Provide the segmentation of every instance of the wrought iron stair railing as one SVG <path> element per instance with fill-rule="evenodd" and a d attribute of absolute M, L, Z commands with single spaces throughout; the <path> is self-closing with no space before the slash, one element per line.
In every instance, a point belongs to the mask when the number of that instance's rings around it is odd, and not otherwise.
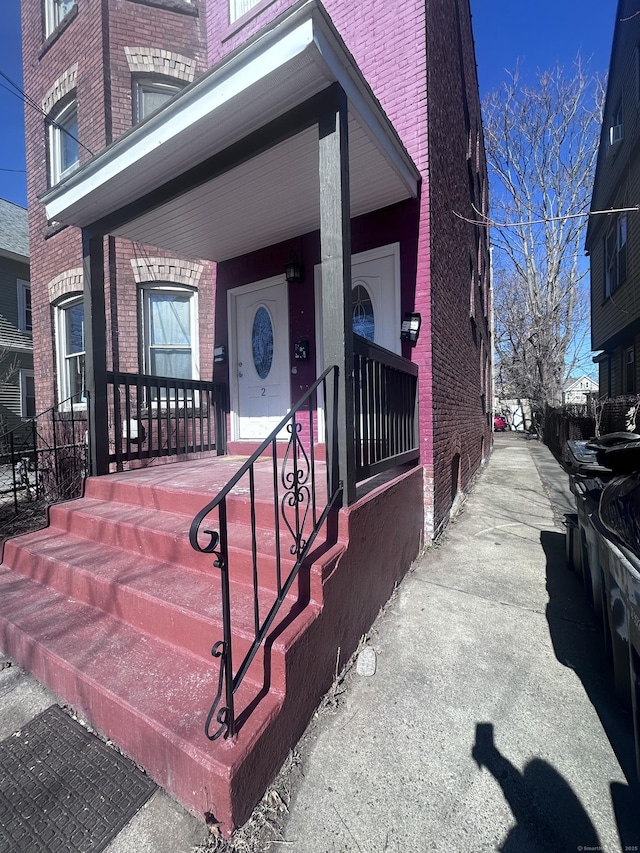
<path fill-rule="evenodd" d="M 338 502 L 343 487 L 337 480 L 334 463 L 337 458 L 337 406 L 338 368 L 334 366 L 326 370 L 268 436 L 216 497 L 198 513 L 191 524 L 189 536 L 191 546 L 198 552 L 215 554 L 214 566 L 220 570 L 222 601 L 223 638 L 215 643 L 211 653 L 219 662 L 217 691 L 205 724 L 205 731 L 210 740 L 233 737 L 236 732 L 235 695 L 272 625 L 331 510 Z M 232 613 L 230 594 L 229 538 L 227 503 L 234 489 L 244 478 L 248 479 L 253 598 L 253 641 L 234 675 Z M 265 617 L 261 617 L 261 590 L 256 511 L 256 467 L 265 457 L 270 458 L 273 507 L 273 522 L 275 541 L 275 596 Z M 326 478 L 318 478 L 314 443 L 317 425 L 314 421 L 317 395 L 320 391 L 325 402 L 323 413 L 326 442 Z M 284 456 L 279 458 L 278 443 L 284 432 L 289 437 Z M 286 545 L 289 555 L 296 561 L 285 577 L 284 552 Z M 217 510 L 217 529 L 202 526 Z"/>

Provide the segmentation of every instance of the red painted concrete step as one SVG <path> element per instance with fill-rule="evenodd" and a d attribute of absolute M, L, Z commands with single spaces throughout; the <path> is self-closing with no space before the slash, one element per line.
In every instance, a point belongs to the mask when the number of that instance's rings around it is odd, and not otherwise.
<path fill-rule="evenodd" d="M 187 807 L 200 814 L 232 815 L 231 790 L 248 754 L 267 734 L 282 704 L 282 693 L 264 689 L 246 680 L 236 696 L 236 710 L 243 722 L 236 743 L 231 746 L 223 741 L 209 742 L 203 733 L 204 722 L 216 690 L 217 676 L 215 666 L 173 645 L 158 640 L 97 609 L 68 598 L 5 569 L 0 569 L 0 634 L 3 650 L 57 693 L 145 769 L 149 774 Z"/>
<path fill-rule="evenodd" d="M 190 569 L 198 569 L 207 575 L 218 574 L 213 567 L 215 555 L 198 553 L 191 546 L 188 538 L 192 517 L 179 512 L 170 512 L 117 501 L 85 497 L 78 500 L 52 506 L 50 510 L 51 526 L 97 543 L 127 550 L 136 556 L 141 555 L 161 560 Z M 252 533 L 248 524 L 230 523 L 228 527 L 230 577 L 240 582 L 252 583 Z M 259 567 L 258 584 L 265 589 L 276 589 L 276 534 L 272 529 L 256 528 L 255 543 Z M 280 532 L 281 552 L 281 578 L 291 571 L 295 562 L 289 551 L 293 538 L 283 524 Z M 206 529 L 218 529 L 215 518 L 201 526 Z M 203 543 L 208 543 L 207 535 L 201 535 Z"/>
<path fill-rule="evenodd" d="M 210 656 L 212 645 L 222 638 L 220 572 L 213 564 L 215 555 L 195 553 L 187 542 L 192 517 L 217 494 L 243 460 L 226 458 L 163 466 L 89 479 L 83 499 L 51 507 L 49 528 L 6 541 L 0 571 L 0 645 L 5 652 L 38 677 L 135 760 L 184 805 L 201 816 L 212 811 L 228 829 L 245 820 L 295 736 L 301 720 L 308 719 L 313 673 L 309 663 L 322 612 L 323 586 L 344 549 L 344 542 L 328 546 L 321 537 L 278 613 L 264 647 L 257 654 L 237 695 L 238 740 L 208 742 L 203 726 L 218 685 L 218 662 Z M 253 548 L 246 488 L 240 483 L 228 505 L 234 667 L 236 671 L 254 636 Z M 263 619 L 275 600 L 275 537 L 269 500 L 274 486 L 270 463 L 256 465 L 257 530 L 256 543 L 259 572 L 259 618 Z M 290 571 L 294 558 L 290 555 L 282 561 L 282 576 Z"/>
<path fill-rule="evenodd" d="M 215 457 L 207 465 L 200 462 L 186 462 L 169 466 L 158 466 L 87 479 L 85 496 L 171 512 L 178 511 L 193 518 L 202 508 L 215 498 L 245 461 L 243 457 Z M 269 459 L 255 464 L 256 521 L 259 527 L 274 529 L 273 493 L 274 489 L 272 464 Z M 230 522 L 249 524 L 248 503 L 250 488 L 248 474 L 235 487 L 227 498 L 227 515 Z M 317 465 L 317 503 L 322 504 L 326 494 L 325 465 L 320 461 Z M 279 504 L 285 492 L 280 478 L 279 483 Z"/>
<path fill-rule="evenodd" d="M 139 556 L 133 562 L 129 553 L 119 548 L 104 546 L 54 528 L 48 528 L 6 542 L 3 566 L 73 599 L 90 605 L 143 631 L 208 659 L 214 642 L 222 638 L 221 592 L 218 570 L 212 568 L 208 574 Z M 238 663 L 246 654 L 254 636 L 254 603 L 253 588 L 243 584 L 231 582 L 232 620 Z M 281 619 L 294 618 L 301 608 L 295 584 L 281 610 Z M 274 602 L 276 593 L 261 589 L 258 597 L 260 618 L 264 618 Z M 284 665 L 276 642 L 271 663 L 274 674 L 284 673 Z"/>

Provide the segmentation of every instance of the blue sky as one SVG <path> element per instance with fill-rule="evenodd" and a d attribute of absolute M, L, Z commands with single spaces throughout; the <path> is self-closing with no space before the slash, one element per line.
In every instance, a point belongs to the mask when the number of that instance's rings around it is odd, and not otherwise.
<path fill-rule="evenodd" d="M 591 57 L 592 71 L 605 72 L 608 66 L 616 4 L 615 0 L 471 0 L 481 94 L 498 87 L 505 78 L 505 69 L 512 69 L 519 57 L 524 63 L 524 73 L 533 77 L 536 71 L 550 67 L 557 61 L 569 67 L 579 50 L 583 58 Z M 0 77 L 0 196 L 26 206 L 26 181 L 24 172 L 7 170 L 24 170 L 23 106 L 20 100 L 4 88 L 6 81 Z M 0 70 L 18 83 L 22 81 L 20 50 L 20 0 L 2 0 L 3 22 L 0 32 Z"/>

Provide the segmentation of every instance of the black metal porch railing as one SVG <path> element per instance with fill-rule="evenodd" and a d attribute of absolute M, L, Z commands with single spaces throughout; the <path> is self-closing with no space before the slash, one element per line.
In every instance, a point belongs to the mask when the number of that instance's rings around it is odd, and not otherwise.
<path fill-rule="evenodd" d="M 226 451 L 226 387 L 220 383 L 117 372 L 107 372 L 109 410 L 113 419 L 112 446 L 109 455 L 109 462 L 121 466 L 123 462 L 128 461 L 215 451 L 220 455 Z"/>
<path fill-rule="evenodd" d="M 192 547 L 199 552 L 215 554 L 214 566 L 221 571 L 223 639 L 213 645 L 212 654 L 220 663 L 217 692 L 205 724 L 206 735 L 212 740 L 234 736 L 236 724 L 234 696 L 266 636 L 309 551 L 341 493 L 341 484 L 337 482 L 334 463 L 337 458 L 337 386 L 338 368 L 334 366 L 326 370 L 244 464 L 215 499 L 202 509 L 192 522 L 189 536 Z M 254 640 L 234 676 L 228 530 L 227 523 L 227 502 L 236 485 L 245 491 L 248 480 L 250 541 L 252 559 Z M 272 492 L 272 518 L 275 541 L 275 592 L 271 592 L 265 606 L 265 591 L 261 589 L 256 514 L 256 464 L 266 456 L 270 461 L 267 481 Z M 326 446 L 326 477 L 318 477 L 314 447 L 316 434 L 314 420 L 318 390 L 325 400 L 324 415 L 325 435 L 329 437 Z M 283 458 L 278 456 L 278 439 L 284 431 L 289 437 Z M 286 552 L 296 561 L 287 572 L 283 557 Z M 201 544 L 200 537 L 204 534 L 209 540 Z M 218 518 L 212 526 L 211 520 L 216 512 Z M 218 727 L 211 731 L 214 720 Z"/>
<path fill-rule="evenodd" d="M 417 365 L 373 343 L 358 335 L 354 335 L 354 410 L 356 482 L 402 464 L 415 461 L 419 458 L 418 418 L 417 413 L 418 389 L 417 383 L 418 371 Z"/>
<path fill-rule="evenodd" d="M 82 496 L 84 479 L 89 475 L 87 393 L 83 392 L 27 420 L 0 438 L 0 534 L 4 536 L 23 531 L 19 519 L 29 520 L 30 524 L 24 524 L 24 529 L 45 522 L 46 505 Z"/>

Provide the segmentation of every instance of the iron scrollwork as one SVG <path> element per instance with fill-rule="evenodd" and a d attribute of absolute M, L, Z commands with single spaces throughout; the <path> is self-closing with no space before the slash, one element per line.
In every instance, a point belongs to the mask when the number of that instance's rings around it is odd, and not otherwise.
<path fill-rule="evenodd" d="M 220 737 L 227 738 L 230 730 L 230 710 L 225 706 L 218 709 L 219 704 L 222 697 L 228 651 L 224 641 L 217 641 L 213 647 L 211 653 L 214 658 L 220 658 L 220 665 L 218 677 L 218 687 L 217 692 L 206 719 L 205 730 L 206 735 L 209 740 L 214 741 Z M 218 724 L 217 730 L 211 733 L 211 725 L 214 718 Z"/>
<path fill-rule="evenodd" d="M 288 423 L 286 428 L 290 435 L 282 466 L 282 483 L 285 489 L 281 502 L 281 511 L 282 517 L 294 541 L 289 550 L 292 555 L 299 555 L 307 543 L 303 536 L 311 502 L 311 491 L 309 485 L 309 481 L 311 474 L 311 466 L 308 456 L 300 439 L 300 434 L 302 425 L 298 422 Z M 287 513 L 287 507 L 293 508 L 293 517 L 290 522 L 291 512 Z M 287 470 L 291 464 L 293 469 Z"/>

